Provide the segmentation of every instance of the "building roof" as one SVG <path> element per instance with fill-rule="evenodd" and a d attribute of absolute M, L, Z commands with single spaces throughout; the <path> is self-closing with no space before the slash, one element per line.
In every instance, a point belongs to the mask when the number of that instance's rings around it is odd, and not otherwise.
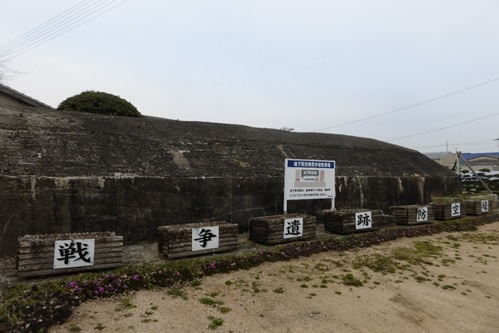
<path fill-rule="evenodd" d="M 461 153 L 461 157 L 467 161 L 477 158 L 481 157 L 498 158 L 499 158 L 499 152 L 485 152 L 483 153 Z"/>
<path fill-rule="evenodd" d="M 53 110 L 54 108 L 33 98 L 26 95 L 7 86 L 0 83 L 0 93 L 2 93 L 20 101 L 27 104 L 28 105 L 34 107 L 46 108 L 47 109 Z"/>

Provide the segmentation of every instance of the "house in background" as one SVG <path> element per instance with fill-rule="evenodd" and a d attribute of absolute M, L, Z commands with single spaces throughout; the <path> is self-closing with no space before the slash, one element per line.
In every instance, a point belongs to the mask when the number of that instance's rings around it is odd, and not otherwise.
<path fill-rule="evenodd" d="M 430 153 L 424 153 L 424 155 L 438 163 L 450 169 L 452 169 L 456 161 L 456 153 L 448 152 L 432 152 Z"/>
<path fill-rule="evenodd" d="M 476 172 L 482 169 L 487 169 L 491 171 L 499 171 L 499 152 L 486 152 L 484 153 L 461 153 L 460 165 L 462 170 L 469 170 L 469 167 L 464 163 L 463 159 L 467 161 L 468 163 L 473 169 Z"/>
<path fill-rule="evenodd" d="M 42 109 L 53 110 L 54 108 L 35 99 L 17 91 L 5 85 L 0 84 L 0 106 L 32 107 L 40 108 Z"/>

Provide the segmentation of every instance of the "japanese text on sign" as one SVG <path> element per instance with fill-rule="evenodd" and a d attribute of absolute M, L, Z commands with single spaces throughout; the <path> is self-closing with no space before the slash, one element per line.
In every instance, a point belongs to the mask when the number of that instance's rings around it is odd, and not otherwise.
<path fill-rule="evenodd" d="M 298 200 L 321 199 L 333 199 L 335 196 L 335 161 L 305 160 L 297 160 L 285 159 L 285 182 L 284 194 L 285 200 Z"/>
<path fill-rule="evenodd" d="M 92 266 L 94 263 L 94 259 L 95 239 L 77 239 L 73 240 L 57 240 L 54 244 L 54 269 L 68 268 L 88 266 Z"/>
<path fill-rule="evenodd" d="M 484 213 L 489 211 L 489 201 L 487 200 L 482 200 L 481 203 L 481 212 Z"/>
<path fill-rule="evenodd" d="M 355 221 L 356 229 L 367 229 L 372 228 L 372 218 L 371 213 L 369 210 L 368 212 L 364 212 L 356 213 L 355 216 Z"/>
<path fill-rule="evenodd" d="M 419 222 L 424 222 L 428 221 L 428 206 L 420 206 L 417 208 L 417 212 L 416 221 Z"/>
<path fill-rule="evenodd" d="M 460 203 L 452 203 L 451 206 L 451 215 L 452 217 L 456 217 L 461 215 L 460 208 Z"/>
<path fill-rule="evenodd" d="M 284 219 L 284 233 L 283 238 L 288 239 L 286 238 L 301 237 L 303 236 L 303 218 L 291 218 L 287 219 Z"/>
<path fill-rule="evenodd" d="M 210 249 L 214 249 L 219 247 L 219 226 L 214 226 L 212 227 L 196 228 L 192 228 L 192 251 L 196 251 Z"/>

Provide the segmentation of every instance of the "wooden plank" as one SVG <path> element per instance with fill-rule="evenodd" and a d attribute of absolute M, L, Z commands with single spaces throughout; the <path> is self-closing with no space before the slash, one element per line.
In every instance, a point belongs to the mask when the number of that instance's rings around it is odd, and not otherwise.
<path fill-rule="evenodd" d="M 18 254 L 37 253 L 53 253 L 54 251 L 54 244 L 52 243 L 53 244 L 49 245 L 39 248 L 31 249 L 33 248 L 29 247 L 18 248 Z M 120 242 L 115 242 L 113 243 L 108 243 L 96 244 L 95 246 L 95 250 L 98 251 L 106 251 L 107 249 L 111 250 L 117 248 L 122 248 L 124 243 Z"/>
<path fill-rule="evenodd" d="M 37 277 L 53 275 L 66 274 L 73 273 L 90 271 L 108 269 L 121 267 L 123 263 L 108 263 L 110 264 L 105 264 L 97 266 L 90 266 L 71 268 L 53 270 L 55 269 L 44 269 L 22 272 L 18 272 L 18 277 Z"/>
<path fill-rule="evenodd" d="M 192 251 L 192 246 L 190 243 L 189 245 L 179 246 L 180 247 L 170 248 L 168 253 L 185 252 L 202 252 L 206 250 Z M 221 245 L 220 244 L 218 248 L 210 249 L 211 250 L 216 251 L 217 249 L 221 249 L 228 246 L 237 247 L 238 243 L 238 240 L 233 240 L 235 241 L 225 243 Z"/>
<path fill-rule="evenodd" d="M 229 251 L 233 250 L 238 247 L 237 246 L 237 245 L 233 246 L 228 246 L 221 248 L 216 249 L 212 249 L 197 251 L 188 251 L 168 254 L 168 258 L 172 259 L 184 257 L 198 256 L 201 255 L 211 254 Z M 217 250 L 215 251 L 212 250 Z"/>
<path fill-rule="evenodd" d="M 18 246 L 23 247 L 41 247 L 53 245 L 55 241 L 77 239 L 95 239 L 95 244 L 99 244 L 117 242 L 123 242 L 123 236 L 111 236 L 107 239 L 101 237 L 93 238 L 89 236 L 78 235 L 82 237 L 64 237 L 57 235 L 59 237 L 49 238 L 41 238 L 44 236 L 52 236 L 50 235 L 34 235 L 32 239 L 27 235 L 18 237 Z"/>
<path fill-rule="evenodd" d="M 18 261 L 18 267 L 31 265 L 34 264 L 48 264 L 48 266 L 53 266 L 54 260 L 54 256 L 51 256 L 47 257 L 30 257 L 32 258 L 26 257 Z M 121 250 L 120 252 L 113 252 L 97 254 L 94 255 L 94 263 L 104 259 L 118 258 L 122 258 L 123 254 Z"/>
<path fill-rule="evenodd" d="M 166 246 L 170 249 L 173 249 L 181 247 L 192 247 L 192 240 L 188 240 L 188 241 L 183 240 L 182 242 L 168 242 L 168 246 Z M 219 241 L 219 246 L 221 246 L 228 243 L 238 242 L 238 237 L 233 237 L 229 238 L 221 239 Z"/>

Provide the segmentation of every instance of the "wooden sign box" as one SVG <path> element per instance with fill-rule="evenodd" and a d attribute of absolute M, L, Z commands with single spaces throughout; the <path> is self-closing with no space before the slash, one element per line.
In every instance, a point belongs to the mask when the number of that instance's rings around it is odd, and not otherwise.
<path fill-rule="evenodd" d="M 488 200 L 467 200 L 463 202 L 464 206 L 465 214 L 475 216 L 479 215 L 486 214 L 490 211 L 491 207 L 490 206 L 491 202 Z"/>
<path fill-rule="evenodd" d="M 430 223 L 434 222 L 434 214 L 433 207 L 429 205 L 406 205 L 402 206 L 394 206 L 389 208 L 389 213 L 395 217 L 396 224 L 401 225 L 416 225 L 421 224 Z"/>
<path fill-rule="evenodd" d="M 212 221 L 210 222 L 204 222 L 165 226 L 158 227 L 159 236 L 158 243 L 158 250 L 159 254 L 167 256 L 169 258 L 177 258 L 203 255 L 229 251 L 236 249 L 238 245 L 238 225 L 222 221 Z M 205 250 L 201 247 L 197 248 L 198 244 L 202 245 L 202 236 L 193 238 L 193 229 L 206 235 L 215 235 L 212 231 L 218 229 L 218 235 L 204 238 L 208 241 L 205 245 L 216 240 L 219 245 L 215 248 L 211 248 L 207 245 Z M 200 239 L 198 241 L 193 239 Z"/>
<path fill-rule="evenodd" d="M 116 236 L 114 232 L 97 232 L 95 233 L 80 233 L 58 234 L 36 235 L 27 235 L 18 237 L 17 262 L 17 273 L 19 277 L 35 277 L 96 270 L 114 268 L 122 266 L 123 262 L 123 236 Z M 66 268 L 54 268 L 56 260 L 64 259 L 56 256 L 57 250 L 55 247 L 56 241 L 69 241 L 65 243 L 72 246 L 71 240 L 88 240 L 93 239 L 94 245 L 93 262 L 86 266 Z M 71 251 L 66 250 L 67 257 L 75 257 L 72 259 L 86 259 L 87 251 L 83 250 L 76 252 L 74 246 Z"/>
<path fill-rule="evenodd" d="M 316 238 L 316 220 L 315 216 L 300 214 L 284 214 L 280 215 L 265 216 L 252 218 L 249 221 L 249 239 L 262 244 L 269 245 L 293 242 L 307 240 L 311 240 Z"/>
<path fill-rule="evenodd" d="M 465 215 L 464 206 L 461 201 L 453 201 L 455 202 L 439 203 L 432 203 L 431 206 L 433 207 L 435 220 L 446 220 L 462 218 Z M 453 214 L 453 208 L 459 203 L 459 212 Z"/>
<path fill-rule="evenodd" d="M 383 225 L 382 212 L 381 210 L 357 209 L 350 209 L 346 210 L 329 210 L 323 211 L 324 217 L 324 229 L 330 232 L 342 234 L 348 234 L 373 230 L 378 228 Z M 359 214 L 364 215 L 370 212 L 371 218 L 370 225 L 366 226 L 364 222 L 356 221 L 356 215 Z"/>

